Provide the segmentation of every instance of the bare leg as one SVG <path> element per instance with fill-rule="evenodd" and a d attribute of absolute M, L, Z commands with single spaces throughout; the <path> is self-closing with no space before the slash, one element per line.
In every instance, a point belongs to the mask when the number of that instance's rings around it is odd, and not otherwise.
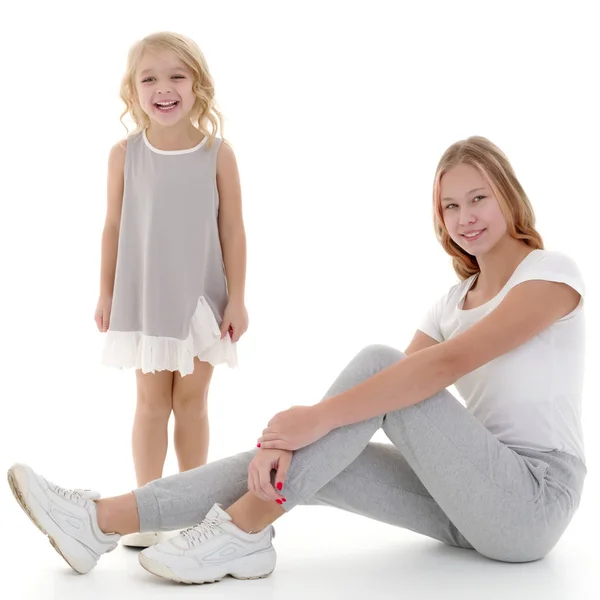
<path fill-rule="evenodd" d="M 173 411 L 175 420 L 174 435 L 175 447 L 180 473 L 206 464 L 207 460 L 209 444 L 209 426 L 207 405 L 208 391 L 213 371 L 213 366 L 196 358 L 194 362 L 194 372 L 184 377 L 176 372 L 173 378 Z"/>
<path fill-rule="evenodd" d="M 106 534 L 117 533 L 121 535 L 139 532 L 139 518 L 136 499 L 134 493 L 130 493 L 120 496 L 102 499 L 95 502 L 99 528 Z"/>
<path fill-rule="evenodd" d="M 271 502 L 267 502 L 259 498 L 248 492 L 226 510 L 231 517 L 234 524 L 247 533 L 255 533 L 263 529 L 285 514 L 285 510 L 278 504 Z"/>
<path fill-rule="evenodd" d="M 136 371 L 138 397 L 132 435 L 132 446 L 137 485 L 142 486 L 161 477 L 167 452 L 168 442 L 168 422 L 172 408 L 173 373 L 169 371 L 162 371 L 151 374 L 146 374 Z"/>

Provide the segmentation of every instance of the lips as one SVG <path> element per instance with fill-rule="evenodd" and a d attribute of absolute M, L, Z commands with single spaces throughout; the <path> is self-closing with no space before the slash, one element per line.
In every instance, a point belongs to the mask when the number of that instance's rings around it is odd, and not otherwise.
<path fill-rule="evenodd" d="M 154 103 L 154 106 L 158 109 L 162 111 L 168 111 L 174 109 L 179 103 L 179 101 L 175 100 L 169 100 L 167 101 L 162 101 Z"/>
<path fill-rule="evenodd" d="M 467 241 L 471 241 L 479 239 L 481 236 L 486 230 L 487 229 L 483 229 L 479 230 L 472 230 L 474 231 L 467 232 L 460 234 L 463 239 Z"/>

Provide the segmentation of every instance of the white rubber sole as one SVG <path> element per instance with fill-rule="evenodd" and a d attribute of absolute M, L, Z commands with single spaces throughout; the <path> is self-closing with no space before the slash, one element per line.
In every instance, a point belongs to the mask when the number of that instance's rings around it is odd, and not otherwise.
<path fill-rule="evenodd" d="M 161 578 L 184 584 L 201 584 L 218 582 L 227 576 L 242 580 L 253 580 L 266 578 L 274 571 L 276 560 L 275 548 L 271 547 L 269 549 L 234 560 L 225 564 L 211 567 L 201 567 L 194 572 L 182 573 L 176 573 L 169 567 L 147 556 L 142 551 L 138 556 L 141 566 L 149 572 Z"/>
<path fill-rule="evenodd" d="M 73 570 L 81 574 L 85 574 L 94 568 L 97 562 L 82 544 L 64 532 L 60 528 L 46 511 L 36 497 L 36 493 L 43 494 L 36 481 L 31 469 L 25 465 L 17 464 L 10 468 L 7 475 L 9 485 L 14 496 L 21 507 L 31 520 L 42 533 L 48 537 L 49 541 L 54 548 Z"/>
<path fill-rule="evenodd" d="M 135 533 L 126 535 L 121 538 L 121 544 L 126 547 L 143 549 L 148 548 L 159 543 L 165 539 L 161 532 L 161 534 L 153 532 L 146 532 L 144 533 Z"/>

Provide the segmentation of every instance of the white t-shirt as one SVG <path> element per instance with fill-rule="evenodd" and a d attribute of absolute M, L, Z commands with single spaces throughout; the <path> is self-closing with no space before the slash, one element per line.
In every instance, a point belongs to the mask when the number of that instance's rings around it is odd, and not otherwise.
<path fill-rule="evenodd" d="M 522 261 L 499 294 L 481 306 L 468 310 L 462 310 L 464 298 L 476 279 L 475 275 L 452 287 L 428 312 L 419 329 L 438 342 L 443 342 L 464 331 L 495 309 L 514 286 L 528 280 L 542 280 L 565 283 L 581 294 L 581 301 L 576 309 L 519 347 L 491 361 L 455 382 L 455 386 L 465 402 L 468 411 L 484 424 L 499 440 L 511 447 L 547 451 L 558 450 L 573 454 L 585 462 L 581 417 L 585 340 L 583 302 L 585 290 L 579 269 L 571 258 L 554 251 L 534 250 Z"/>

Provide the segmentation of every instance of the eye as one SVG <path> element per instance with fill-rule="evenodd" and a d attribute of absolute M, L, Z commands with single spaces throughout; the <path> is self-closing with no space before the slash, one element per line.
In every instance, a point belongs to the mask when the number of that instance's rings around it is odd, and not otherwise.
<path fill-rule="evenodd" d="M 155 78 L 152 77 L 148 77 L 144 79 L 143 78 L 142 83 L 145 83 L 149 82 Z"/>
<path fill-rule="evenodd" d="M 458 206 L 455 204 L 447 204 L 445 207 L 445 209 L 449 209 Z"/>
<path fill-rule="evenodd" d="M 480 195 L 474 197 L 474 200 L 479 202 L 481 200 L 485 199 L 486 196 Z"/>
<path fill-rule="evenodd" d="M 174 74 L 173 79 L 185 79 L 185 76 L 181 75 L 175 75 Z"/>

